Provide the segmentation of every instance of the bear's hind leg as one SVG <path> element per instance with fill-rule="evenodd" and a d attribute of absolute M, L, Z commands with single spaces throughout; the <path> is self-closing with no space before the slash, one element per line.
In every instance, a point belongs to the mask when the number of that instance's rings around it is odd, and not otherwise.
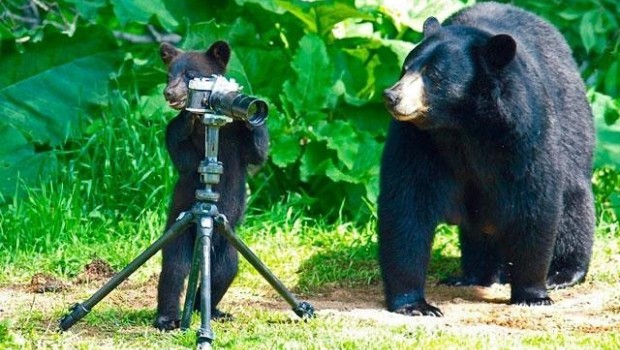
<path fill-rule="evenodd" d="M 449 277 L 440 281 L 440 284 L 455 286 L 490 286 L 499 281 L 501 260 L 500 258 L 496 239 L 493 235 L 480 232 L 476 232 L 465 227 L 461 226 L 459 230 L 459 238 L 461 249 L 461 265 L 463 272 L 462 276 Z"/>
<path fill-rule="evenodd" d="M 212 303 L 211 307 L 213 319 L 226 321 L 234 318 L 231 314 L 220 311 L 217 306 L 234 280 L 238 271 L 238 254 L 235 248 L 230 245 L 223 237 L 214 237 L 217 241 L 215 242 L 216 246 L 215 254 L 213 254 L 212 275 L 212 290 L 211 299 Z"/>
<path fill-rule="evenodd" d="M 547 277 L 547 287 L 551 289 L 558 289 L 568 287 L 583 282 L 586 276 L 591 258 L 595 220 L 593 201 L 593 195 L 588 183 L 580 188 L 565 192 L 563 199 L 563 211 L 554 249 L 554 254 Z"/>
<path fill-rule="evenodd" d="M 193 241 L 195 228 L 192 224 L 192 226 L 162 249 L 162 269 L 159 280 L 158 289 L 158 299 L 157 314 L 154 326 L 161 330 L 170 330 L 178 328 L 180 324 L 180 297 L 184 286 L 184 282 L 189 272 L 191 265 Z"/>
<path fill-rule="evenodd" d="M 553 251 L 553 247 L 555 231 L 555 227 L 547 227 L 552 218 L 548 217 L 543 219 L 513 223 L 510 227 L 502 244 L 502 249 L 511 284 L 511 304 L 533 306 L 554 304 L 548 295 L 546 285 L 546 276 Z"/>

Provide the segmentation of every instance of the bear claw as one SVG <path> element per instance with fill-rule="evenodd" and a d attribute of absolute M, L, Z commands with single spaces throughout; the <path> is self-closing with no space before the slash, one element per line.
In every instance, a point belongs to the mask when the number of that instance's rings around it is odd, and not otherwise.
<path fill-rule="evenodd" d="M 546 306 L 551 305 L 554 303 L 552 299 L 548 297 L 544 297 L 540 298 L 529 298 L 523 299 L 511 300 L 511 304 L 515 305 L 524 306 Z"/>
<path fill-rule="evenodd" d="M 408 316 L 422 316 L 443 317 L 443 314 L 440 309 L 429 304 L 424 301 L 420 301 L 422 302 L 417 302 L 412 304 L 408 304 L 401 307 L 393 311 L 397 313 Z"/>

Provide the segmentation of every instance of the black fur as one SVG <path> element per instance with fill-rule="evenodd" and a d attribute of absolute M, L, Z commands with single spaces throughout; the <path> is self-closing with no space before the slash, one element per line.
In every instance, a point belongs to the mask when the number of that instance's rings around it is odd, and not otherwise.
<path fill-rule="evenodd" d="M 435 228 L 441 221 L 459 225 L 462 256 L 463 277 L 448 280 L 453 285 L 490 285 L 502 277 L 511 283 L 511 303 L 531 305 L 552 304 L 546 289 L 569 286 L 584 280 L 590 262 L 594 227 L 593 195 L 591 187 L 592 158 L 594 143 L 593 120 L 579 73 L 568 46 L 558 31 L 534 15 L 508 5 L 481 3 L 455 14 L 438 29 L 432 18 L 425 26 L 425 39 L 406 57 L 400 82 L 385 92 L 387 107 L 397 119 L 391 122 L 382 160 L 378 209 L 379 253 L 388 310 L 410 315 L 441 315 L 441 311 L 425 301 L 425 280 Z M 415 72 L 420 73 L 424 84 L 423 107 L 415 113 L 399 105 L 408 97 L 404 84 Z"/>
<path fill-rule="evenodd" d="M 248 164 L 260 165 L 267 159 L 268 135 L 266 126 L 254 127 L 240 121 L 235 121 L 221 128 L 219 138 L 219 160 L 223 163 L 224 171 L 219 184 L 214 187 L 221 195 L 217 205 L 220 212 L 226 215 L 233 229 L 243 216 L 245 210 L 246 176 Z M 186 211 L 195 203 L 195 190 L 204 186 L 201 182 L 197 171 L 199 163 L 204 157 L 205 153 L 204 125 L 191 113 L 183 110 L 167 125 L 166 136 L 166 145 L 173 163 L 179 174 L 179 179 L 175 187 L 167 222 L 166 229 L 174 223 L 181 212 Z M 183 235 L 163 248 L 163 261 L 158 290 L 158 306 L 155 324 L 157 328 L 168 330 L 178 328 L 180 315 L 180 296 L 191 265 L 193 244 L 196 230 L 193 225 Z M 179 109 L 183 108 L 187 95 L 187 84 L 191 78 L 208 76 L 212 74 L 223 74 L 230 55 L 230 49 L 225 42 L 216 42 L 205 52 L 184 52 L 164 43 L 161 48 L 162 60 L 167 64 L 169 73 L 168 82 L 164 95 L 172 107 Z M 212 239 L 211 270 L 212 286 L 212 316 L 230 316 L 215 309 L 234 279 L 238 268 L 238 253 L 216 230 Z"/>

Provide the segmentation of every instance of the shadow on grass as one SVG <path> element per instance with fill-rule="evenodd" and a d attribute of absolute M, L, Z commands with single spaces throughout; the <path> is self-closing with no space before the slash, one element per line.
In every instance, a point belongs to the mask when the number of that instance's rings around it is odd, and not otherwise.
<path fill-rule="evenodd" d="M 381 275 L 377 255 L 378 246 L 375 242 L 362 246 L 351 247 L 344 245 L 339 245 L 326 248 L 316 253 L 302 263 L 299 270 L 299 276 L 298 289 L 305 293 L 319 292 L 330 288 L 348 288 L 379 285 L 381 281 Z M 458 275 L 460 271 L 460 257 L 448 256 L 442 253 L 443 249 L 440 247 L 433 249 L 427 279 L 431 283 L 435 283 L 444 278 Z"/>

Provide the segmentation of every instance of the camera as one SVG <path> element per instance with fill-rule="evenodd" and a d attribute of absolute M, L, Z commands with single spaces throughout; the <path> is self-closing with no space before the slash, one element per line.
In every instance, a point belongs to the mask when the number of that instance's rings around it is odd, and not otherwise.
<path fill-rule="evenodd" d="M 189 88 L 188 97 L 185 109 L 190 112 L 199 114 L 210 113 L 217 113 L 225 115 L 234 119 L 246 121 L 255 126 L 263 125 L 266 120 L 268 112 L 267 104 L 263 100 L 242 94 L 239 91 L 243 88 L 238 85 L 234 79 L 227 79 L 220 75 L 211 75 L 210 77 L 204 78 L 195 78 L 189 81 Z"/>

